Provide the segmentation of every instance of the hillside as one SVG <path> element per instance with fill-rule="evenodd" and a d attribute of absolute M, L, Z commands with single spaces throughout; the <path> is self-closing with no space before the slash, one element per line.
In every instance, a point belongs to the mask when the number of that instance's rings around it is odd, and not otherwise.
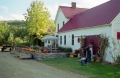
<path fill-rule="evenodd" d="M 6 23 L 11 26 L 23 26 L 23 24 L 24 24 L 22 20 L 21 21 L 19 20 L 10 20 L 8 21 L 0 21 L 0 23 Z"/>

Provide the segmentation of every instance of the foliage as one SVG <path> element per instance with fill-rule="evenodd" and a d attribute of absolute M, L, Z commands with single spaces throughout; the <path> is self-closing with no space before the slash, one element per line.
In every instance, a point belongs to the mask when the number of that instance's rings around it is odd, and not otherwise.
<path fill-rule="evenodd" d="M 41 34 L 46 34 L 48 29 L 48 26 L 47 25 L 50 15 L 47 8 L 45 6 L 44 8 L 44 3 L 41 1 L 35 0 L 37 1 L 33 1 L 30 6 L 31 7 L 27 9 L 27 13 L 25 14 L 24 14 L 26 21 L 25 22 L 28 27 L 27 30 L 28 28 L 29 35 L 36 35 L 36 37 L 40 39 L 41 38 L 44 36 Z"/>
<path fill-rule="evenodd" d="M 66 47 L 64 51 L 67 52 L 72 52 L 72 48 L 68 47 L 67 49 Z"/>
<path fill-rule="evenodd" d="M 12 46 L 13 46 L 15 42 L 14 39 L 13 33 L 10 32 L 10 34 L 8 38 L 8 43 Z"/>
<path fill-rule="evenodd" d="M 0 23 L 5 23 L 11 26 L 17 26 L 17 27 L 25 25 L 24 24 L 24 22 L 20 20 L 9 20 L 7 21 L 0 21 Z"/>
<path fill-rule="evenodd" d="M 99 42 L 99 48 L 100 56 L 103 62 L 104 59 L 106 47 L 107 49 L 109 46 L 109 36 L 108 38 L 105 34 L 101 34 Z"/>
<path fill-rule="evenodd" d="M 15 26 L 19 27 L 24 25 L 23 21 L 19 20 L 14 20 L 6 22 L 11 26 Z"/>
<path fill-rule="evenodd" d="M 15 46 L 16 45 L 18 45 L 25 42 L 26 41 L 28 37 L 28 33 L 24 24 L 24 22 L 20 22 L 23 24 L 20 24 L 24 26 L 19 26 L 15 25 L 17 26 L 9 24 L 9 23 L 13 22 L 18 22 L 16 21 L 3 21 L 1 22 L 0 20 L 0 45 L 6 44 L 7 46 L 7 44 Z"/>
<path fill-rule="evenodd" d="M 120 41 L 118 40 L 112 39 L 113 48 L 111 52 L 110 53 L 114 61 L 117 65 L 120 65 Z"/>
<path fill-rule="evenodd" d="M 36 45 L 36 46 L 31 47 L 35 50 L 39 50 L 40 48 L 40 47 Z"/>
<path fill-rule="evenodd" d="M 34 37 L 29 37 L 28 40 L 29 47 L 31 45 L 34 45 L 34 42 L 35 38 Z"/>
<path fill-rule="evenodd" d="M 116 62 L 119 66 L 120 64 L 120 55 L 117 55 L 116 60 Z"/>
<path fill-rule="evenodd" d="M 60 45 L 58 48 L 60 51 L 64 51 L 64 47 L 60 47 Z"/>
<path fill-rule="evenodd" d="M 59 47 L 57 48 L 61 51 L 68 52 L 72 52 L 72 48 L 68 47 Z"/>
<path fill-rule="evenodd" d="M 85 76 L 88 76 L 88 78 L 119 78 L 120 76 L 120 72 L 117 74 L 112 73 L 114 72 L 115 67 L 111 65 L 105 65 L 102 63 L 98 63 L 90 62 L 85 65 L 87 66 L 84 66 L 84 67 L 79 64 L 81 63 L 77 61 L 80 59 L 76 58 L 56 58 L 58 59 L 43 60 L 40 61 L 40 63 L 44 63 L 51 66 L 64 70 L 72 71 L 73 72 L 81 75 L 81 74 Z M 120 69 L 119 68 L 115 71 L 120 71 Z M 119 65 L 118 68 L 119 67 L 120 67 Z"/>
<path fill-rule="evenodd" d="M 85 36 L 82 36 L 81 34 L 80 41 L 81 47 L 84 47 L 85 43 Z"/>
<path fill-rule="evenodd" d="M 0 45 L 3 45 L 6 41 L 9 35 L 8 27 L 9 29 L 9 27 L 7 23 L 0 23 Z"/>
<path fill-rule="evenodd" d="M 24 39 L 24 37 L 28 36 L 28 32 L 26 28 L 27 27 L 18 27 L 16 33 L 15 32 L 15 37 L 22 37 L 20 38 Z"/>
<path fill-rule="evenodd" d="M 47 30 L 50 30 L 50 34 L 54 34 L 56 30 L 56 26 L 55 25 L 54 20 L 49 20 L 48 23 L 49 29 Z"/>

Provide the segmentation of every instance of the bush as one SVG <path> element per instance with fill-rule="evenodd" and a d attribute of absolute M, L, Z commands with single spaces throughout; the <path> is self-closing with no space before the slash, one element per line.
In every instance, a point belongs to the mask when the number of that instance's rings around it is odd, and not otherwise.
<path fill-rule="evenodd" d="M 72 48 L 65 48 L 65 50 L 63 51 L 68 52 L 72 52 Z"/>
<path fill-rule="evenodd" d="M 58 47 L 59 50 L 61 51 L 68 52 L 72 52 L 72 48 L 68 47 L 66 48 L 62 47 Z"/>
<path fill-rule="evenodd" d="M 119 66 L 120 64 L 120 55 L 118 55 L 116 61 Z"/>
<path fill-rule="evenodd" d="M 33 46 L 34 51 L 35 50 L 39 50 L 39 46 Z"/>

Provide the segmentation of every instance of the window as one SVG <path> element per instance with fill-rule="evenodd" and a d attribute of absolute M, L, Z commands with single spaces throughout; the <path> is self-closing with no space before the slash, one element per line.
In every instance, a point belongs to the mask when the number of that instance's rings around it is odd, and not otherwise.
<path fill-rule="evenodd" d="M 50 40 L 48 40 L 48 45 L 50 42 Z"/>
<path fill-rule="evenodd" d="M 64 22 L 63 20 L 63 24 L 64 26 Z"/>
<path fill-rule="evenodd" d="M 120 40 L 120 32 L 117 32 L 117 40 Z"/>
<path fill-rule="evenodd" d="M 62 44 L 62 36 L 60 36 L 60 44 Z"/>
<path fill-rule="evenodd" d="M 57 34 L 56 37 L 59 37 Z"/>
<path fill-rule="evenodd" d="M 74 45 L 74 34 L 72 34 L 72 45 Z"/>
<path fill-rule="evenodd" d="M 59 30 L 59 23 L 58 25 L 58 32 Z"/>
<path fill-rule="evenodd" d="M 64 43 L 66 46 L 66 35 L 64 35 Z"/>

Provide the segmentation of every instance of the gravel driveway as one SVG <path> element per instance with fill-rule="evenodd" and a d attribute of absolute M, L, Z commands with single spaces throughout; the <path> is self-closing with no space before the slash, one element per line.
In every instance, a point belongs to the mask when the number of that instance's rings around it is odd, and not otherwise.
<path fill-rule="evenodd" d="M 0 52 L 0 78 L 87 78 L 87 77 L 77 74 L 76 74 L 72 72 L 67 71 L 58 69 L 53 67 L 48 66 L 37 61 L 29 59 L 21 60 L 19 60 L 19 58 L 13 56 L 15 55 L 8 53 L 10 52 Z"/>

